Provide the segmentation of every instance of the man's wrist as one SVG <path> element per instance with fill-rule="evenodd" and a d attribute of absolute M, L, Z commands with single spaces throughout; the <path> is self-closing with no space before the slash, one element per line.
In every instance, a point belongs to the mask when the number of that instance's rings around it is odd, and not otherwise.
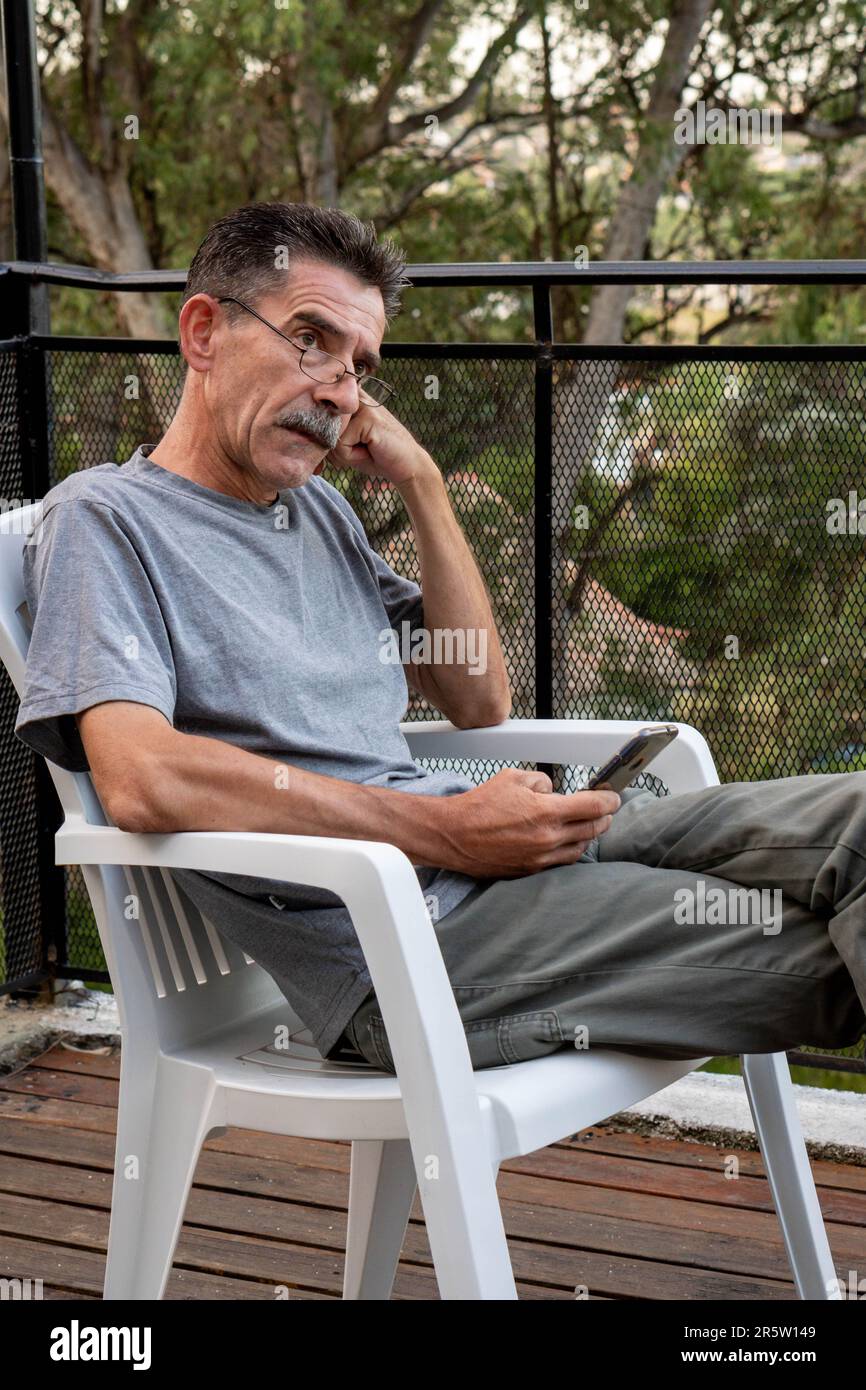
<path fill-rule="evenodd" d="M 462 793 L 455 793 L 451 795 L 414 796 L 416 800 L 425 802 L 415 828 L 417 841 L 409 855 L 414 863 L 453 870 L 458 868 L 454 848 L 456 841 L 451 829 L 457 808 L 453 803 Z"/>
<path fill-rule="evenodd" d="M 447 868 L 454 868 L 453 836 L 448 831 L 455 808 L 447 804 L 454 801 L 459 793 L 447 796 L 403 792 L 393 789 L 366 787 L 366 791 L 373 794 L 368 806 L 371 825 L 379 820 L 378 813 L 383 804 L 382 795 L 391 803 L 386 808 L 387 830 L 382 836 L 402 850 L 414 865 Z M 391 799 L 396 797 L 401 801 L 396 819 L 398 830 L 394 833 L 394 803 Z"/>
<path fill-rule="evenodd" d="M 427 500 L 437 493 L 445 494 L 444 480 L 440 471 L 432 457 L 425 450 L 420 450 L 415 466 L 410 476 L 394 485 L 408 507 L 415 500 Z"/>

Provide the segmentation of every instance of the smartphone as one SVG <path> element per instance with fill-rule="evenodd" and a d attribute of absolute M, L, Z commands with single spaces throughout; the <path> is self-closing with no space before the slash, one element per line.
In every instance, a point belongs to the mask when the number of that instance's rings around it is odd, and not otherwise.
<path fill-rule="evenodd" d="M 604 784 L 619 793 L 634 781 L 637 776 L 650 764 L 677 735 L 679 729 L 671 724 L 644 727 L 618 751 L 592 778 L 588 785 L 590 791 Z"/>

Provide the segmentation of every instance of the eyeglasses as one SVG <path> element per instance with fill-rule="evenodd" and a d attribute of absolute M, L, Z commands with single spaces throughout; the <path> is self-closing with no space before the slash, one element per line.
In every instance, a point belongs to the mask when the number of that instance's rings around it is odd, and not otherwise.
<path fill-rule="evenodd" d="M 217 297 L 218 302 L 234 302 L 252 314 L 300 352 L 299 364 L 302 371 L 314 380 L 329 384 L 336 384 L 347 374 L 356 378 L 359 388 L 368 398 L 364 403 L 368 405 L 382 405 L 396 394 L 396 390 L 380 379 L 365 373 L 360 374 L 349 371 L 339 359 L 319 348 L 305 348 L 270 323 L 247 304 L 231 296 Z"/>

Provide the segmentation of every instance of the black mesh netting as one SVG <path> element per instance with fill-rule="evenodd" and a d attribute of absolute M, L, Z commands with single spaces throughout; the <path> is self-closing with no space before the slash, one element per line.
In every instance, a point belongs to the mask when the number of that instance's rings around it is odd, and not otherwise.
<path fill-rule="evenodd" d="M 866 490 L 861 535 L 856 495 L 866 443 L 866 359 L 720 356 L 699 349 L 674 360 L 583 358 L 555 363 L 551 482 L 553 498 L 552 650 L 549 654 L 556 716 L 678 721 L 695 725 L 708 739 L 722 781 L 866 768 L 866 689 L 864 683 L 866 572 Z M 392 409 L 441 466 L 454 507 L 489 586 L 512 679 L 515 716 L 531 716 L 536 709 L 534 363 L 527 359 L 399 356 L 388 355 L 382 374 L 399 390 Z M 159 440 L 181 397 L 180 363 L 175 354 L 57 350 L 51 353 L 52 484 L 76 469 L 127 458 L 140 443 Z M 324 476 L 347 495 L 379 552 L 399 572 L 419 579 L 411 528 L 399 497 L 388 485 L 328 468 Z M 104 965 L 79 870 L 67 871 L 68 966 L 84 974 Z M 479 781 L 503 764 L 422 761 L 422 766 L 454 766 Z M 25 859 L 30 841 L 27 834 L 4 841 L 4 861 Z M 559 787 L 584 786 L 585 770 L 555 769 Z M 436 717 L 422 698 L 411 697 L 407 719 Z M 21 799 L 24 758 L 3 783 Z M 0 354 L 0 392 L 11 389 Z M 13 707 L 7 697 L 3 713 L 5 730 Z"/>
<path fill-rule="evenodd" d="M 2 926 L 0 930 L 0 981 L 25 978 L 42 967 L 42 919 L 37 832 L 38 816 L 35 781 L 35 759 L 13 732 L 19 697 L 4 667 L 0 672 L 0 903 L 2 907 Z M 0 496 L 11 503 L 22 500 L 22 454 L 18 409 L 17 350 L 0 351 Z"/>

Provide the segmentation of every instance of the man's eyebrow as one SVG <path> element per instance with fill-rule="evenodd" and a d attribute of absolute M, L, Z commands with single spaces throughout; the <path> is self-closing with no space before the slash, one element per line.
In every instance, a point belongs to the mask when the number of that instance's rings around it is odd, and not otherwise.
<path fill-rule="evenodd" d="M 347 335 L 343 334 L 339 328 L 329 320 L 315 311 L 297 311 L 281 326 L 283 331 L 287 331 L 290 324 L 296 322 L 308 323 L 339 340 L 344 340 Z M 375 351 L 364 350 L 363 355 L 369 363 L 372 370 L 377 371 L 382 365 L 382 357 Z"/>

